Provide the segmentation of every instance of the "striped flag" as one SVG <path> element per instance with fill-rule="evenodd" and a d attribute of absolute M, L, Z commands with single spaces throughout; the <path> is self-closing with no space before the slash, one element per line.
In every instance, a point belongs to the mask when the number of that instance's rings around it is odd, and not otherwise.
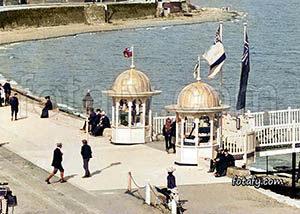
<path fill-rule="evenodd" d="M 214 78 L 216 74 L 220 71 L 225 61 L 226 57 L 226 56 L 222 42 L 218 41 L 220 42 L 217 42 L 206 51 L 202 56 L 207 62 L 209 64 L 210 68 L 210 72 L 208 76 L 210 79 Z"/>
<path fill-rule="evenodd" d="M 239 91 L 237 104 L 236 109 L 239 110 L 245 108 L 246 104 L 246 95 L 248 80 L 248 78 L 250 70 L 250 57 L 249 52 L 248 39 L 247 32 L 245 32 L 244 50 L 242 58 L 242 68 L 240 82 L 240 87 Z"/>

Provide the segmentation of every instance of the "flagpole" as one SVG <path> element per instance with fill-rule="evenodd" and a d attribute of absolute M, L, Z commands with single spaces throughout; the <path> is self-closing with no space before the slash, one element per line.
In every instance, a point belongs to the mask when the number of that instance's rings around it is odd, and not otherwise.
<path fill-rule="evenodd" d="M 244 23 L 244 45 L 246 42 L 246 37 L 247 27 L 247 23 Z M 245 114 L 246 110 L 246 104 L 245 107 L 243 109 L 243 114 Z"/>
<path fill-rule="evenodd" d="M 219 84 L 220 98 L 220 104 L 222 104 L 222 69 L 221 67 L 219 74 Z M 222 41 L 222 23 L 221 21 L 219 25 L 220 29 L 220 34 L 219 32 L 221 43 Z"/>
<path fill-rule="evenodd" d="M 135 68 L 134 61 L 134 48 L 132 45 L 131 49 L 132 53 L 132 58 L 131 56 L 132 60 L 131 58 L 131 64 L 130 68 L 133 69 Z"/>
<path fill-rule="evenodd" d="M 200 81 L 201 80 L 200 71 L 200 56 L 198 56 L 198 66 L 197 79 L 195 80 Z"/>
<path fill-rule="evenodd" d="M 220 135 L 220 139 L 219 141 L 220 145 L 218 146 L 222 147 L 223 146 L 222 143 L 223 145 L 222 138 L 222 120 L 223 112 L 221 111 L 219 120 L 219 124 L 220 132 L 219 130 Z M 221 67 L 219 74 L 219 86 L 220 88 L 219 87 L 220 95 L 220 105 L 222 105 L 222 69 Z M 222 34 L 222 22 L 220 22 L 219 26 L 220 30 L 219 34 L 221 42 L 222 42 L 223 37 Z"/>

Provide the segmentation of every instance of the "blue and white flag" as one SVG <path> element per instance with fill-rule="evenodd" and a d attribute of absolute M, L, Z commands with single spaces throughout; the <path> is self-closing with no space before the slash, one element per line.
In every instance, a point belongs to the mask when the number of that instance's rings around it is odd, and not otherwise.
<path fill-rule="evenodd" d="M 216 33 L 216 38 L 214 44 L 218 43 L 216 42 L 221 42 L 220 28 L 220 24 L 219 26 Z"/>
<path fill-rule="evenodd" d="M 245 108 L 246 104 L 246 95 L 248 80 L 248 78 L 250 70 L 250 60 L 249 49 L 247 32 L 245 33 L 244 50 L 242 58 L 242 68 L 240 82 L 240 87 L 239 91 L 237 104 L 236 109 L 239 110 Z"/>
<path fill-rule="evenodd" d="M 221 44 L 223 43 L 219 41 L 208 49 L 202 56 L 207 62 L 210 67 L 210 72 L 208 76 L 210 78 L 214 78 L 216 74 L 220 71 L 225 61 L 226 57 L 223 44 Z"/>

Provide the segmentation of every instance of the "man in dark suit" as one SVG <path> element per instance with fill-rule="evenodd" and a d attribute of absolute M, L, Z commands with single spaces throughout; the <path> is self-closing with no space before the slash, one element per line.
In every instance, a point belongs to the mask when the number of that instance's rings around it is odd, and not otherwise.
<path fill-rule="evenodd" d="M 7 80 L 7 81 L 4 85 L 3 87 L 5 92 L 5 105 L 8 105 L 9 103 L 11 93 L 11 89 L 10 80 Z"/>
<path fill-rule="evenodd" d="M 215 177 L 219 177 L 224 176 L 226 175 L 227 169 L 230 166 L 235 166 L 235 161 L 234 157 L 230 154 L 229 154 L 227 149 L 224 149 L 224 154 L 220 161 L 220 165 L 218 166 L 216 170 Z"/>
<path fill-rule="evenodd" d="M 15 120 L 17 120 L 17 115 L 19 108 L 19 102 L 17 97 L 17 93 L 15 93 L 13 97 L 10 99 L 11 111 L 11 121 L 13 121 L 13 117 L 15 114 Z"/>
<path fill-rule="evenodd" d="M 99 123 L 93 131 L 92 134 L 94 136 L 103 136 L 103 133 L 105 128 L 109 128 L 111 127 L 110 125 L 110 121 L 105 112 L 103 110 L 101 114 L 102 115 Z"/>
<path fill-rule="evenodd" d="M 223 149 L 219 147 L 217 150 L 217 154 L 216 158 L 210 160 L 210 168 L 208 172 L 209 173 L 213 173 L 215 170 L 216 168 L 218 171 L 218 166 L 220 165 L 220 161 L 223 159 L 224 155 Z"/>
<path fill-rule="evenodd" d="M 62 158 L 63 154 L 61 150 L 62 148 L 62 143 L 57 143 L 57 146 L 55 150 L 54 149 L 52 165 L 54 168 L 54 170 L 53 171 L 45 181 L 49 184 L 50 184 L 50 179 L 56 174 L 59 169 L 60 172 L 60 182 L 62 183 L 67 181 L 65 180 L 64 179 L 64 170 L 62 166 Z"/>
<path fill-rule="evenodd" d="M 83 160 L 83 167 L 85 171 L 85 176 L 84 174 L 83 178 L 91 177 L 88 164 L 90 159 L 91 157 L 92 159 L 92 152 L 91 147 L 86 143 L 88 143 L 86 139 L 82 140 L 83 145 L 82 145 L 81 149 L 81 153 Z"/>

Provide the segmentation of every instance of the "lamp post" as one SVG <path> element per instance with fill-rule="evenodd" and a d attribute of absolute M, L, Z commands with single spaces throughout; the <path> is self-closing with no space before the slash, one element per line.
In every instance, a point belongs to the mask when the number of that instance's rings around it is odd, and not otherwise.
<path fill-rule="evenodd" d="M 90 94 L 90 90 L 89 89 L 86 95 L 85 95 L 82 101 L 83 106 L 83 110 L 84 108 L 86 111 L 87 113 L 89 109 L 93 107 L 94 101 L 91 96 Z"/>

